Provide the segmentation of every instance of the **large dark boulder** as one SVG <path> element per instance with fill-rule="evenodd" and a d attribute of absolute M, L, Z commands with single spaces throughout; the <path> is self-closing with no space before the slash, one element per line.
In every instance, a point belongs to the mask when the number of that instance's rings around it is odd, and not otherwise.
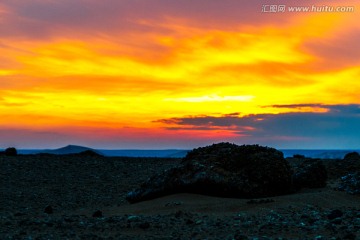
<path fill-rule="evenodd" d="M 360 161 L 360 154 L 357 152 L 352 152 L 348 153 L 345 155 L 343 160 L 346 161 Z"/>
<path fill-rule="evenodd" d="M 360 154 L 357 152 L 350 152 L 344 156 L 344 160 L 338 161 L 336 168 L 338 173 L 341 174 L 340 183 L 338 187 L 339 191 L 344 191 L 350 194 L 359 195 L 360 195 Z"/>
<path fill-rule="evenodd" d="M 322 162 L 326 165 L 329 179 L 337 180 L 342 177 L 350 173 L 354 173 L 360 171 L 360 157 L 359 153 L 355 152 L 351 152 L 347 154 L 346 154 L 343 159 L 327 160 Z"/>
<path fill-rule="evenodd" d="M 267 197 L 285 194 L 289 193 L 292 188 L 291 178 L 292 174 L 290 166 L 284 158 L 282 153 L 274 148 L 264 147 L 257 145 L 244 145 L 240 146 L 228 143 L 220 143 L 209 146 L 195 149 L 189 152 L 182 162 L 180 166 L 170 169 L 147 180 L 140 188 L 130 192 L 127 196 L 127 200 L 132 203 L 155 198 L 170 194 L 182 192 L 186 192 L 225 197 L 248 198 Z"/>
<path fill-rule="evenodd" d="M 6 151 L 4 152 L 6 156 L 17 156 L 17 152 L 16 148 L 12 147 L 10 147 L 4 150 Z"/>
<path fill-rule="evenodd" d="M 322 188 L 326 186 L 327 178 L 327 171 L 324 165 L 321 161 L 317 160 L 307 159 L 309 160 L 305 160 L 294 168 L 293 181 L 294 186 L 296 190 L 303 188 Z"/>

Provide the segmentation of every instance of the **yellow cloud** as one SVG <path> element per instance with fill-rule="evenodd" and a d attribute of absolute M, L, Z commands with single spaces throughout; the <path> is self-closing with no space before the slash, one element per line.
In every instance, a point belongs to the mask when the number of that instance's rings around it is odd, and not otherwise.
<path fill-rule="evenodd" d="M 15 72 L 16 71 L 10 70 L 0 69 L 0 76 L 6 76 L 13 75 Z"/>
<path fill-rule="evenodd" d="M 198 97 L 194 97 L 174 98 L 168 98 L 164 99 L 164 101 L 183 102 L 227 102 L 238 101 L 243 102 L 247 102 L 251 101 L 254 97 L 255 96 L 219 96 L 215 94 L 216 95 L 204 96 Z"/>
<path fill-rule="evenodd" d="M 174 22 L 169 25 L 158 23 L 158 27 L 173 27 L 171 34 L 165 34 L 154 26 L 154 33 L 141 35 L 136 32 L 126 35 L 121 40 L 109 37 L 102 39 L 93 38 L 77 40 L 59 37 L 51 41 L 23 41 L 5 42 L 8 47 L 3 56 L 17 64 L 0 69 L 0 76 L 7 77 L 5 81 L 12 81 L 11 90 L 2 89 L 1 96 L 14 105 L 1 105 L 1 110 L 9 116 L 1 120 L 1 124 L 11 124 L 15 122 L 30 125 L 80 125 L 118 127 L 160 127 L 152 120 L 188 115 L 210 114 L 216 116 L 237 112 L 244 114 L 290 111 L 286 109 L 261 108 L 268 105 L 279 104 L 324 103 L 328 104 L 345 103 L 359 103 L 358 94 L 360 87 L 356 80 L 360 76 L 358 67 L 328 71 L 320 71 L 311 67 L 319 60 L 317 56 L 303 49 L 304 43 L 310 39 L 317 38 L 324 40 L 333 36 L 333 31 L 339 31 L 339 27 L 332 29 L 335 23 L 342 27 L 346 18 L 342 15 L 322 14 L 292 19 L 294 25 L 282 27 L 271 25 L 256 28 L 244 28 L 237 26 L 230 30 L 194 28 L 181 22 Z"/>

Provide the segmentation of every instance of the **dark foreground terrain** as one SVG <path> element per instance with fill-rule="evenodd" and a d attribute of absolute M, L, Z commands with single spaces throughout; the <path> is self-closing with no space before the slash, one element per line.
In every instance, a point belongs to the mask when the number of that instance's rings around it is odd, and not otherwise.
<path fill-rule="evenodd" d="M 0 239 L 209 239 L 360 239 L 360 196 L 335 190 L 339 180 L 338 160 L 324 160 L 329 176 L 327 187 L 315 189 L 304 189 L 294 194 L 261 199 L 237 199 L 213 197 L 184 193 L 167 196 L 130 205 L 125 199 L 127 193 L 137 187 L 152 175 L 179 164 L 180 159 L 132 158 L 109 158 L 76 154 L 72 155 L 46 155 L 0 156 Z M 288 159 L 295 167 L 302 159 Z"/>

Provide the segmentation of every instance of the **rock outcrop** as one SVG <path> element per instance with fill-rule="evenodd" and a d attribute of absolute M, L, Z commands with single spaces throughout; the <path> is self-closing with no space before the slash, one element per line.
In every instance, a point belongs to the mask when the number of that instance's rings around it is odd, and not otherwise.
<path fill-rule="evenodd" d="M 274 148 L 264 147 L 257 145 L 244 145 L 240 146 L 228 143 L 220 143 L 209 146 L 195 149 L 190 151 L 179 166 L 168 170 L 152 177 L 142 184 L 140 188 L 130 192 L 127 196 L 127 200 L 132 203 L 151 199 L 174 193 L 186 192 L 202 194 L 225 197 L 248 198 L 268 197 L 285 194 L 291 192 L 292 186 L 292 174 L 290 166 L 284 158 L 282 153 Z"/>

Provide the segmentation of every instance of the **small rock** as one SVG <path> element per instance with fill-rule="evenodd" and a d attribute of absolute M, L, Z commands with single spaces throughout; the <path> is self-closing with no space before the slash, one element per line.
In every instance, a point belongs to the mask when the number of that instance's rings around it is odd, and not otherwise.
<path fill-rule="evenodd" d="M 333 219 L 331 222 L 331 223 L 336 224 L 337 224 L 337 225 L 342 223 L 342 219 L 340 217 Z"/>
<path fill-rule="evenodd" d="M 246 235 L 240 234 L 236 234 L 233 239 L 238 240 L 248 240 L 249 239 Z"/>
<path fill-rule="evenodd" d="M 94 212 L 92 216 L 92 217 L 96 218 L 100 218 L 104 216 L 103 215 L 102 211 L 98 210 Z"/>
<path fill-rule="evenodd" d="M 178 218 L 182 217 L 184 215 L 183 211 L 179 210 L 175 212 L 175 217 Z"/>
<path fill-rule="evenodd" d="M 52 206 L 48 205 L 50 206 L 48 206 L 44 209 L 44 213 L 49 214 L 53 214 L 53 210 Z"/>
<path fill-rule="evenodd" d="M 13 215 L 16 217 L 18 217 L 28 215 L 25 213 L 18 212 Z"/>
<path fill-rule="evenodd" d="M 128 217 L 127 220 L 129 222 L 133 222 L 141 220 L 140 219 L 140 217 L 138 216 L 132 215 Z"/>
<path fill-rule="evenodd" d="M 203 223 L 203 221 L 202 220 L 198 220 L 194 223 L 197 225 L 199 225 Z"/>
<path fill-rule="evenodd" d="M 65 217 L 64 220 L 64 222 L 68 222 L 71 223 L 75 221 L 73 219 L 69 217 Z"/>
<path fill-rule="evenodd" d="M 344 239 L 355 240 L 356 239 L 356 235 L 353 233 L 348 233 L 342 238 Z"/>
<path fill-rule="evenodd" d="M 139 224 L 139 228 L 143 229 L 147 229 L 151 226 L 150 225 L 148 222 L 144 222 Z"/>
<path fill-rule="evenodd" d="M 187 219 L 186 222 L 187 226 L 188 225 L 194 224 L 194 221 L 191 219 Z"/>

